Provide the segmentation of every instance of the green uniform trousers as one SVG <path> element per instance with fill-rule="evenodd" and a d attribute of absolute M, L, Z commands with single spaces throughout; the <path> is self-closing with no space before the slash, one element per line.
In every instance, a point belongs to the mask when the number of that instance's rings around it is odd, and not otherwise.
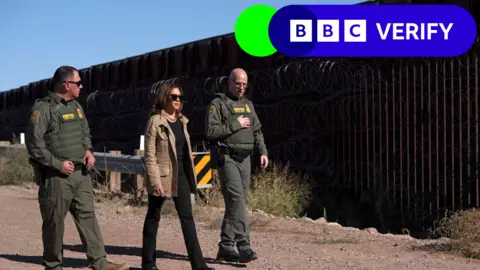
<path fill-rule="evenodd" d="M 83 175 L 81 170 L 77 170 L 67 177 L 56 171 L 48 170 L 44 181 L 40 184 L 38 192 L 39 204 L 43 222 L 42 227 L 42 237 L 44 250 L 43 255 L 43 261 L 46 269 L 62 269 L 63 251 L 64 222 L 67 212 L 70 212 L 74 220 L 88 259 L 90 268 L 100 270 L 104 268 L 107 262 L 102 236 L 94 210 L 94 197 L 92 183 L 90 175 Z"/>
<path fill-rule="evenodd" d="M 246 205 L 251 176 L 250 155 L 241 162 L 235 161 L 229 156 L 225 154 L 224 164 L 218 167 L 218 171 L 224 199 L 225 203 L 225 211 L 220 236 L 221 240 L 219 244 L 220 248 L 231 250 L 236 246 L 240 250 L 244 250 L 250 248 L 249 224 L 246 209 Z"/>

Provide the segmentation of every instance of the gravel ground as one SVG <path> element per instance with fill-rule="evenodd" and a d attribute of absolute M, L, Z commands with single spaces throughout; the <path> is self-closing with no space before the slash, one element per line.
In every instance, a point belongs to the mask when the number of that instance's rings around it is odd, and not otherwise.
<path fill-rule="evenodd" d="M 260 259 L 247 265 L 219 263 L 213 260 L 217 251 L 217 242 L 219 238 L 219 218 L 222 214 L 220 210 L 212 208 L 199 208 L 195 210 L 199 237 L 204 254 L 208 259 L 210 265 L 218 269 L 356 269 L 480 269 L 480 261 L 467 259 L 439 252 L 430 252 L 419 250 L 423 246 L 438 242 L 431 240 L 418 240 L 405 236 L 380 235 L 373 230 L 359 230 L 352 228 L 344 228 L 335 223 L 326 223 L 303 220 L 288 220 L 269 217 L 262 213 L 251 213 L 253 248 L 259 253 Z M 0 269 L 42 269 L 40 257 L 42 252 L 41 233 L 41 224 L 35 188 L 11 187 L 0 187 Z M 125 207 L 119 202 L 97 203 L 97 213 L 104 238 L 109 260 L 126 263 L 133 269 L 140 269 L 141 232 L 145 209 Z M 158 264 L 161 269 L 190 269 L 178 220 L 175 216 L 170 214 L 168 210 L 162 218 L 158 238 Z M 86 259 L 72 219 L 68 214 L 66 221 L 65 240 L 65 269 L 86 269 Z"/>

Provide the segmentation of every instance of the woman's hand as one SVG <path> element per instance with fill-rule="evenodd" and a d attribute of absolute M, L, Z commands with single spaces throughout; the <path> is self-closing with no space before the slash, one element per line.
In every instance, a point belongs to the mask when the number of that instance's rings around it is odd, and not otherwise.
<path fill-rule="evenodd" d="M 165 195 L 165 193 L 162 185 L 160 184 L 156 184 L 158 185 L 153 186 L 153 195 L 155 196 L 164 197 Z"/>

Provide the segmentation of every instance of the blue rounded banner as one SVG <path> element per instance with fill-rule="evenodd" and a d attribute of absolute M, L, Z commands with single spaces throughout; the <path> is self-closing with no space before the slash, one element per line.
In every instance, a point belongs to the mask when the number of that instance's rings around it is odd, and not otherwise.
<path fill-rule="evenodd" d="M 476 22 L 468 11 L 458 6 L 452 5 L 290 5 L 282 8 L 275 13 L 269 24 L 269 37 L 274 47 L 282 54 L 295 57 L 426 57 L 448 57 L 457 56 L 467 51 L 473 44 L 477 35 Z"/>

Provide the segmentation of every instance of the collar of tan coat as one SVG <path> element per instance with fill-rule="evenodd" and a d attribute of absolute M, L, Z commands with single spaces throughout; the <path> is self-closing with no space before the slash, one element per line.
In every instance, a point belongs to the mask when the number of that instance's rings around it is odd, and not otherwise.
<path fill-rule="evenodd" d="M 162 110 L 159 115 L 159 124 L 165 127 L 168 131 L 168 138 L 172 146 L 175 156 L 177 155 L 175 145 L 175 136 L 173 136 L 173 132 L 171 129 L 167 119 L 168 118 L 166 112 Z M 186 141 L 190 153 L 192 152 L 191 147 L 190 137 L 188 133 L 187 126 L 186 126 L 189 121 L 187 117 L 180 113 L 177 120 L 181 121 L 184 131 L 186 137 Z"/>
<path fill-rule="evenodd" d="M 165 111 L 166 110 L 162 110 L 159 115 L 160 117 L 160 124 L 164 125 L 165 126 L 169 126 L 167 121 L 167 115 Z M 190 121 L 184 115 L 180 113 L 177 119 L 181 121 L 183 125 L 185 125 Z"/>

